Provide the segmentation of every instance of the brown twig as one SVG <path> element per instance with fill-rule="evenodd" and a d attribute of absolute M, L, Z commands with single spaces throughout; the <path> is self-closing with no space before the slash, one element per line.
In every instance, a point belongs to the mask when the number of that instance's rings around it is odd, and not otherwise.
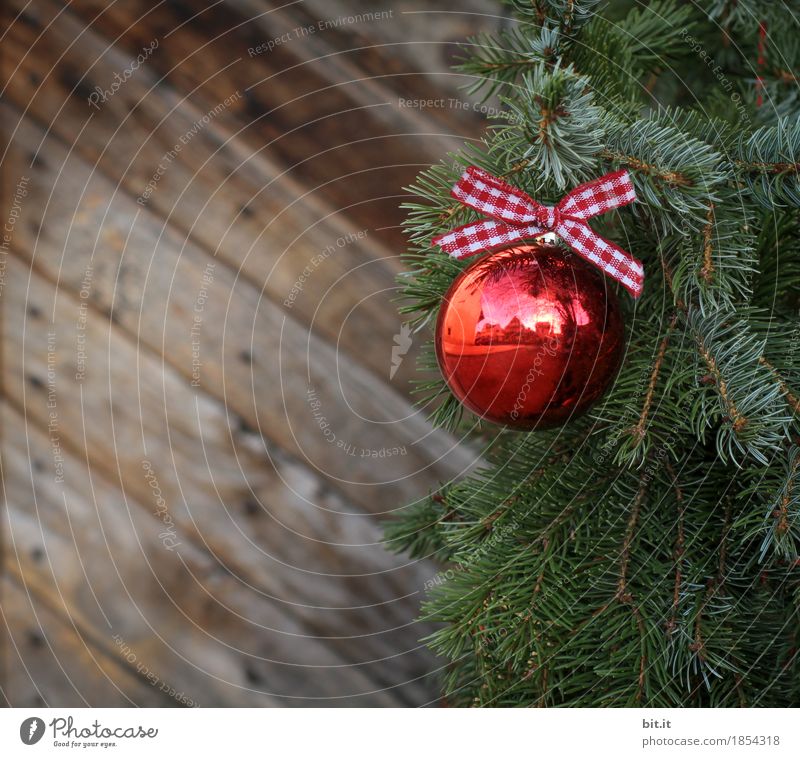
<path fill-rule="evenodd" d="M 737 434 L 744 430 L 748 423 L 748 419 L 739 411 L 729 393 L 728 386 L 719 369 L 715 360 L 706 347 L 701 337 L 697 335 L 696 340 L 700 354 L 706 364 L 710 374 L 714 377 L 717 387 L 726 409 L 734 431 Z"/>
<path fill-rule="evenodd" d="M 660 67 L 656 67 L 650 74 L 644 88 L 646 92 L 651 96 L 661 73 Z"/>
<path fill-rule="evenodd" d="M 574 0 L 568 0 L 564 13 L 564 20 L 562 24 L 562 30 L 564 34 L 568 34 L 572 31 L 574 22 Z"/>
<path fill-rule="evenodd" d="M 708 369 L 711 382 L 706 379 L 705 383 L 713 383 L 717 386 L 736 434 L 740 433 L 748 425 L 748 420 L 738 409 L 729 394 L 728 386 L 721 374 L 715 360 L 706 347 L 701 337 L 696 334 L 695 339 L 698 346 L 698 350 Z M 665 277 L 672 292 L 675 297 L 671 273 L 662 255 L 662 265 Z M 680 298 L 676 298 L 676 304 L 684 313 L 688 312 L 687 306 Z"/>
<path fill-rule="evenodd" d="M 633 598 L 627 589 L 627 575 L 630 558 L 630 548 L 634 538 L 642 503 L 647 491 L 647 484 L 643 481 L 640 486 L 634 499 L 632 510 L 629 518 L 620 558 L 620 577 L 618 581 L 618 587 L 615 598 L 624 602 L 630 601 Z"/>
<path fill-rule="evenodd" d="M 714 267 L 713 262 L 713 247 L 712 243 L 714 223 L 715 218 L 714 211 L 715 207 L 713 203 L 709 203 L 709 207 L 707 215 L 707 221 L 703 228 L 703 265 L 700 272 L 700 276 L 707 284 L 711 284 L 713 280 Z"/>
<path fill-rule="evenodd" d="M 643 696 L 645 683 L 645 674 L 646 670 L 647 656 L 644 650 L 644 646 L 645 632 L 644 623 L 639 610 L 635 605 L 632 607 L 636 620 L 641 642 L 642 649 L 640 657 L 640 661 L 636 701 L 640 702 Z"/>
<path fill-rule="evenodd" d="M 531 0 L 531 4 L 534 11 L 537 15 L 537 20 L 540 25 L 544 24 L 547 17 L 543 5 L 535 0 Z"/>
<path fill-rule="evenodd" d="M 534 102 L 540 110 L 541 115 L 538 126 L 538 137 L 543 144 L 548 145 L 549 143 L 548 127 L 560 118 L 568 117 L 569 113 L 563 106 L 559 105 L 552 109 L 547 106 L 542 98 L 538 96 L 534 98 Z"/>
<path fill-rule="evenodd" d="M 772 74 L 783 84 L 797 84 L 798 79 L 794 72 L 783 69 L 775 69 Z"/>
<path fill-rule="evenodd" d="M 673 592 L 673 599 L 670 618 L 667 624 L 667 633 L 670 634 L 676 626 L 682 580 L 682 559 L 684 552 L 685 537 L 684 526 L 684 518 L 685 510 L 682 490 L 679 485 L 672 463 L 667 459 L 665 466 L 675 491 L 678 508 L 678 516 L 677 520 L 678 530 L 673 556 L 675 564 L 675 576 Z"/>
<path fill-rule="evenodd" d="M 670 320 L 668 330 L 661 342 L 653 367 L 648 385 L 642 410 L 638 421 L 636 425 L 629 430 L 632 436 L 639 442 L 645 437 L 645 428 L 654 396 L 658 378 L 663 362 L 670 337 L 677 323 L 677 314 L 673 314 Z"/>
<path fill-rule="evenodd" d="M 653 165 L 634 157 L 606 149 L 599 153 L 602 158 L 624 164 L 633 169 L 647 175 L 672 187 L 688 187 L 693 186 L 693 181 L 688 177 L 677 171 L 663 170 Z"/>
<path fill-rule="evenodd" d="M 697 653 L 699 658 L 705 662 L 706 658 L 705 651 L 705 642 L 701 630 L 703 614 L 709 603 L 724 586 L 727 556 L 727 538 L 730 526 L 730 517 L 731 511 L 730 500 L 727 500 L 723 528 L 719 546 L 720 553 L 717 576 L 709 581 L 706 595 L 695 619 L 695 627 L 694 642 L 688 646 L 690 650 Z"/>
<path fill-rule="evenodd" d="M 792 463 L 785 491 L 781 499 L 779 508 L 774 514 L 778 522 L 777 523 L 775 529 L 779 535 L 783 535 L 787 533 L 790 527 L 789 518 L 789 506 L 792 496 L 794 484 L 794 478 L 800 465 L 800 456 L 796 456 Z"/>
<path fill-rule="evenodd" d="M 800 400 L 790 389 L 774 366 L 762 355 L 759 358 L 759 363 L 769 369 L 778 383 L 780 389 L 784 397 L 795 413 L 800 413 Z"/>
<path fill-rule="evenodd" d="M 518 497 L 512 497 L 505 500 L 491 513 L 487 516 L 483 518 L 481 522 L 485 530 L 489 530 L 493 528 L 494 522 L 505 513 L 512 504 L 517 501 Z"/>
<path fill-rule="evenodd" d="M 548 685 L 548 676 L 549 668 L 546 666 L 544 666 L 542 676 L 542 694 L 539 700 L 539 706 L 542 707 L 546 706 L 545 701 L 547 693 Z"/>
<path fill-rule="evenodd" d="M 731 504 L 729 496 L 726 500 L 725 517 L 720 543 L 720 555 L 718 569 L 717 583 L 715 587 L 715 593 L 721 589 L 725 582 L 727 557 L 727 538 L 730 530 L 731 510 Z"/>
<path fill-rule="evenodd" d="M 800 163 L 782 162 L 758 162 L 736 161 L 736 165 L 741 169 L 747 171 L 775 175 L 787 173 L 800 173 Z"/>

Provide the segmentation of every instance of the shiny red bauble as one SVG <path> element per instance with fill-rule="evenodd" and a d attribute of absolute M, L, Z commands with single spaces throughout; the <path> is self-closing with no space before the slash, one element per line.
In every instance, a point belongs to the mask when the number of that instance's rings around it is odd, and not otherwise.
<path fill-rule="evenodd" d="M 450 389 L 472 412 L 489 421 L 520 429 L 554 427 L 581 413 L 601 397 L 615 377 L 624 349 L 624 328 L 617 297 L 600 270 L 562 248 L 541 242 L 500 251 L 478 260 L 458 276 L 444 297 L 436 328 L 436 350 L 439 366 Z"/>

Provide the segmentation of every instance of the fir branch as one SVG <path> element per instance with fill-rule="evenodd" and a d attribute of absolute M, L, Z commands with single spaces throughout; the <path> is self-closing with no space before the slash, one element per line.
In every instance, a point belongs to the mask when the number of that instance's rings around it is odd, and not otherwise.
<path fill-rule="evenodd" d="M 747 138 L 742 138 L 738 147 L 735 166 L 758 202 L 768 208 L 787 204 L 800 207 L 800 123 L 796 119 L 793 123 L 783 119 L 773 126 L 762 127 Z"/>
<path fill-rule="evenodd" d="M 736 314 L 722 309 L 714 314 L 703 314 L 696 310 L 689 310 L 688 319 L 704 369 L 712 379 L 705 387 L 694 407 L 694 417 L 698 435 L 721 420 L 717 433 L 717 449 L 723 459 L 729 459 L 741 465 L 747 453 L 766 466 L 769 462 L 768 453 L 787 438 L 791 417 L 781 399 L 780 388 L 772 381 L 768 370 L 759 362 L 764 350 L 765 341 L 749 328 L 746 322 Z M 710 393 L 716 396 L 718 403 L 706 401 Z"/>
<path fill-rule="evenodd" d="M 677 513 L 677 533 L 673 556 L 675 571 L 674 585 L 671 608 L 669 618 L 666 624 L 666 634 L 671 637 L 676 627 L 682 587 L 682 565 L 685 549 L 685 527 L 684 523 L 685 513 L 685 507 L 683 495 L 675 470 L 668 459 L 665 463 L 665 469 L 669 476 L 675 494 Z"/>
<path fill-rule="evenodd" d="M 602 146 L 601 110 L 594 104 L 587 79 L 576 74 L 571 67 L 548 69 L 542 64 L 523 76 L 522 92 L 512 99 L 504 99 L 509 109 L 508 124 L 498 126 L 493 151 L 517 156 L 528 165 L 535 165 L 538 172 L 560 189 L 579 183 L 591 176 L 596 169 L 596 156 Z"/>
<path fill-rule="evenodd" d="M 722 307 L 732 309 L 752 296 L 753 286 L 758 266 L 756 246 L 752 222 L 747 210 L 737 206 L 734 194 L 723 188 L 720 204 L 710 203 L 705 222 L 699 233 L 687 228 L 683 232 L 666 236 L 661 243 L 663 254 L 674 261 L 672 286 L 682 302 L 693 302 L 704 312 L 717 310 Z"/>
<path fill-rule="evenodd" d="M 718 548 L 718 565 L 716 576 L 711 578 L 707 582 L 706 592 L 694 619 L 694 639 L 688 648 L 696 657 L 703 675 L 703 683 L 710 688 L 710 681 L 707 675 L 707 670 L 715 676 L 719 676 L 718 665 L 715 666 L 707 647 L 709 637 L 703 633 L 703 622 L 710 605 L 723 591 L 726 578 L 727 545 L 729 532 L 731 527 L 731 509 L 730 502 L 726 500 L 724 520 Z M 725 664 L 724 658 L 720 658 L 716 662 Z M 698 682 L 698 687 L 702 684 Z"/>
<path fill-rule="evenodd" d="M 627 587 L 627 577 L 630 559 L 630 548 L 635 535 L 635 531 L 639 518 L 642 503 L 647 493 L 649 481 L 643 478 L 633 502 L 620 557 L 620 576 L 615 599 L 622 602 L 631 602 L 633 598 Z"/>
<path fill-rule="evenodd" d="M 467 86 L 467 92 L 471 94 L 480 93 L 485 101 L 497 93 L 508 94 L 510 89 L 519 79 L 521 75 L 539 65 L 556 65 L 560 41 L 558 28 L 544 27 L 535 35 L 518 26 L 495 36 L 486 34 L 471 38 L 461 50 L 465 57 L 456 69 L 476 79 Z"/>
<path fill-rule="evenodd" d="M 782 394 L 794 413 L 800 414 L 800 400 L 797 396 L 788 386 L 783 378 L 772 364 L 762 354 L 759 358 L 759 363 L 764 366 L 770 371 L 778 385 Z"/>
<path fill-rule="evenodd" d="M 631 61 L 634 74 L 642 75 L 651 71 L 656 67 L 662 68 L 670 64 L 671 60 L 686 52 L 685 33 L 695 31 L 696 23 L 693 17 L 696 12 L 691 6 L 679 3 L 674 0 L 652 0 L 645 5 L 636 6 L 620 20 L 612 21 L 601 16 L 596 16 L 585 31 L 585 36 L 592 42 L 600 35 L 613 40 L 612 46 L 617 50 L 624 50 Z"/>
<path fill-rule="evenodd" d="M 714 270 L 713 253 L 713 244 L 712 244 L 714 225 L 714 203 L 710 201 L 707 217 L 707 221 L 702 230 L 703 244 L 703 264 L 700 270 L 699 275 L 704 282 L 709 285 L 713 283 Z"/>
<path fill-rule="evenodd" d="M 753 303 L 773 311 L 779 311 L 787 317 L 795 318 L 798 311 L 797 304 L 800 297 L 800 257 L 797 253 L 800 248 L 800 218 L 796 212 L 784 210 L 763 215 L 758 224 L 759 231 L 755 245 L 758 264 L 753 286 Z"/>
<path fill-rule="evenodd" d="M 668 168 L 663 168 L 631 155 L 603 148 L 599 154 L 602 158 L 611 162 L 618 166 L 622 166 L 644 175 L 653 180 L 656 185 L 663 185 L 672 189 L 685 188 L 690 188 L 694 186 L 694 181 L 688 174 Z"/>
<path fill-rule="evenodd" d="M 677 323 L 677 314 L 673 314 L 670 318 L 667 332 L 661 342 L 653 367 L 650 377 L 641 413 L 636 424 L 630 431 L 634 439 L 634 444 L 637 445 L 644 439 L 648 418 L 652 405 L 658 379 L 664 360 L 670 337 Z"/>
<path fill-rule="evenodd" d="M 703 141 L 691 138 L 677 129 L 648 119 L 628 123 L 606 118 L 606 144 L 599 155 L 616 167 L 624 167 L 630 169 L 640 202 L 632 206 L 634 212 L 650 216 L 665 233 L 674 230 L 684 234 L 687 227 L 698 229 L 705 223 L 708 203 L 719 201 L 721 187 L 730 173 L 722 156 L 711 146 Z"/>
<path fill-rule="evenodd" d="M 754 36 L 757 30 L 759 21 L 766 21 L 771 27 L 776 24 L 792 26 L 796 26 L 791 13 L 786 13 L 786 6 L 782 3 L 776 3 L 772 0 L 711 0 L 706 12 L 709 18 L 721 22 L 728 29 L 734 28 Z"/>
<path fill-rule="evenodd" d="M 699 141 L 706 143 L 727 159 L 736 147 L 740 138 L 742 131 L 741 125 L 729 119 L 716 114 L 713 109 L 702 107 L 688 109 L 659 105 L 653 112 L 653 119 L 659 123 L 677 130 Z"/>
<path fill-rule="evenodd" d="M 735 525 L 744 544 L 754 539 L 758 544 L 758 561 L 761 566 L 774 566 L 780 561 L 788 561 L 792 565 L 800 556 L 800 448 L 792 444 L 779 464 L 757 476 L 750 472 L 746 476 L 747 486 L 742 489 L 740 499 L 744 504 L 756 500 L 761 508 L 746 507 Z"/>
<path fill-rule="evenodd" d="M 566 35 L 574 32 L 583 24 L 593 17 L 595 10 L 602 0 L 503 0 L 504 4 L 508 5 L 519 19 L 538 26 L 550 25 L 559 27 Z"/>
<path fill-rule="evenodd" d="M 639 200 L 631 209 L 592 221 L 603 235 L 620 235 L 620 219 L 632 216 L 623 246 L 644 261 L 649 281 L 636 307 L 623 300 L 631 327 L 626 360 L 609 395 L 591 414 L 557 431 L 525 435 L 502 431 L 490 438 L 485 467 L 403 513 L 394 546 L 451 560 L 447 580 L 436 582 L 424 606 L 424 617 L 440 624 L 427 643 L 450 660 L 444 679 L 449 703 L 474 705 L 737 706 L 799 703 L 797 632 L 800 610 L 798 457 L 789 440 L 796 436 L 800 363 L 800 221 L 797 210 L 798 99 L 770 56 L 763 75 L 767 107 L 755 110 L 752 77 L 738 58 L 756 50 L 758 27 L 739 22 L 729 2 L 723 22 L 736 45 L 717 51 L 704 71 L 678 42 L 686 4 L 659 2 L 611 23 L 606 13 L 571 13 L 563 1 L 511 0 L 523 22 L 511 32 L 477 41 L 466 69 L 507 98 L 509 109 L 482 143 L 471 145 L 421 176 L 409 207 L 410 273 L 402 279 L 405 309 L 419 327 L 432 325 L 442 295 L 464 265 L 430 248 L 432 235 L 476 217 L 449 197 L 450 186 L 466 164 L 475 164 L 506 178 L 542 202 L 556 202 L 566 185 L 618 165 L 632 172 Z M 427 373 L 416 389 L 440 422 L 455 423 L 461 409 L 438 376 L 432 348 L 424 349 L 420 366 Z M 770 26 L 769 44 L 787 52 L 785 71 L 798 71 L 800 43 L 791 23 Z M 697 107 L 687 110 L 680 77 L 703 80 Z M 693 34 L 713 51 L 719 26 L 705 20 Z M 778 14 L 775 4 L 742 0 L 742 6 Z M 659 74 L 664 57 L 676 65 L 677 74 Z"/>
<path fill-rule="evenodd" d="M 727 384 L 718 367 L 716 360 L 706 346 L 702 338 L 698 334 L 697 339 L 699 352 L 706 365 L 712 379 L 709 383 L 716 386 L 727 413 L 727 418 L 731 424 L 735 433 L 739 434 L 744 431 L 749 421 L 739 410 L 730 395 Z"/>

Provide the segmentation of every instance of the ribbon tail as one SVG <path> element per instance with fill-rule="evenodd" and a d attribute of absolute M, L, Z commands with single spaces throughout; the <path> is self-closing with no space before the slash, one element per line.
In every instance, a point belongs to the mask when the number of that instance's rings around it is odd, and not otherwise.
<path fill-rule="evenodd" d="M 512 226 L 499 221 L 486 219 L 467 224 L 433 238 L 432 243 L 439 246 L 444 251 L 454 257 L 459 259 L 483 252 L 489 251 L 512 244 L 521 240 L 545 233 L 544 229 L 536 225 Z"/>
<path fill-rule="evenodd" d="M 555 231 L 578 254 L 595 265 L 626 288 L 634 298 L 638 298 L 642 293 L 644 281 L 644 270 L 641 262 L 615 244 L 601 237 L 584 222 L 570 219 L 563 219 Z"/>

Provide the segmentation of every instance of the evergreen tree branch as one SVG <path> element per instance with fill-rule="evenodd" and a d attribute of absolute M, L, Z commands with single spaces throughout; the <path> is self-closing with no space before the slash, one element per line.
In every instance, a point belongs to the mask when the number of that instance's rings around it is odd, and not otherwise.
<path fill-rule="evenodd" d="M 747 138 L 742 139 L 738 147 L 735 165 L 756 200 L 768 208 L 783 204 L 800 206 L 800 122 L 791 123 L 783 118 L 775 125 L 760 128 Z"/>
<path fill-rule="evenodd" d="M 626 359 L 609 395 L 587 416 L 557 431 L 524 435 L 503 431 L 489 438 L 485 467 L 407 509 L 389 533 L 392 548 L 441 557 L 449 565 L 431 586 L 422 614 L 439 625 L 427 643 L 450 660 L 444 683 L 449 703 L 458 705 L 757 706 L 800 702 L 800 511 L 797 416 L 800 379 L 800 217 L 797 211 L 800 144 L 794 74 L 800 63 L 800 34 L 778 4 L 755 0 L 713 0 L 710 18 L 680 2 L 655 2 L 634 13 L 566 0 L 510 0 L 521 22 L 514 30 L 474 41 L 462 69 L 476 76 L 476 88 L 503 96 L 507 109 L 481 144 L 472 144 L 420 176 L 408 205 L 409 273 L 403 277 L 404 310 L 419 328 L 432 325 L 443 294 L 465 265 L 430 247 L 433 235 L 477 217 L 449 197 L 450 187 L 466 165 L 475 163 L 549 205 L 558 201 L 568 186 L 618 166 L 631 171 L 639 202 L 593 221 L 601 235 L 616 239 L 646 264 L 647 286 L 636 306 L 623 299 L 630 335 Z M 433 349 L 424 349 L 417 395 L 431 407 L 437 422 L 458 424 L 461 408 L 438 377 Z M 762 19 L 768 26 L 765 63 L 754 72 Z M 764 106 L 756 108 L 756 75 L 760 76 Z M 707 48 L 699 67 L 697 45 Z"/>

